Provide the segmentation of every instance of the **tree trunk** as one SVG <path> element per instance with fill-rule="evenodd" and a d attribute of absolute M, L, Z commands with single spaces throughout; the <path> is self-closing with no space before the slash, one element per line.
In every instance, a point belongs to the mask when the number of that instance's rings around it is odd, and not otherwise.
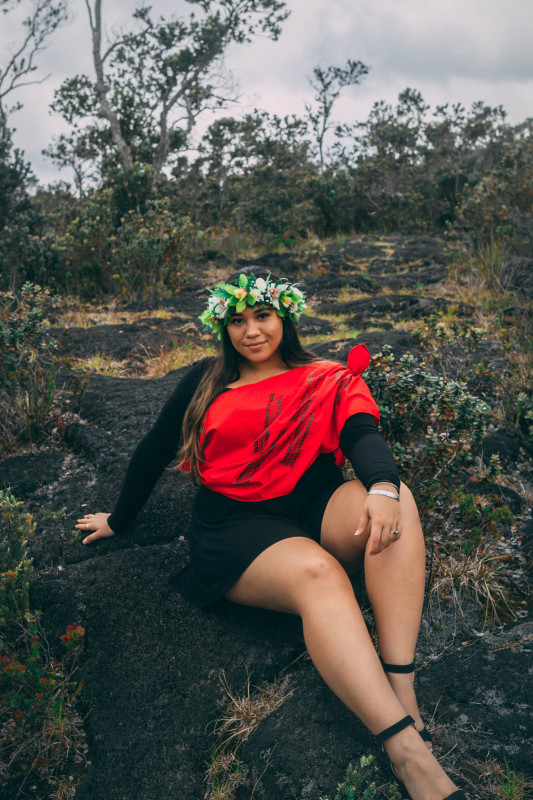
<path fill-rule="evenodd" d="M 91 26 L 93 46 L 93 58 L 96 75 L 96 88 L 102 114 L 109 123 L 112 135 L 122 167 L 126 173 L 133 170 L 133 161 L 130 147 L 125 140 L 122 134 L 119 120 L 109 102 L 107 97 L 104 76 L 103 62 L 101 54 L 101 10 L 102 0 L 95 0 L 94 21 L 89 1 L 86 0 Z"/>

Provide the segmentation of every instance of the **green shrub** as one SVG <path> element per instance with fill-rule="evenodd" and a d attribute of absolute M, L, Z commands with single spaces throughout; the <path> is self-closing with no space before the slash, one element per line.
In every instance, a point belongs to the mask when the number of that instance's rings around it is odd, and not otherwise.
<path fill-rule="evenodd" d="M 485 499 L 463 490 L 459 490 L 451 495 L 452 502 L 458 505 L 457 515 L 458 521 L 462 528 L 462 532 L 468 534 L 463 537 L 461 545 L 464 552 L 469 555 L 474 548 L 482 545 L 486 547 L 498 542 L 502 535 L 502 531 L 514 523 L 515 519 L 507 506 L 501 503 L 500 499 L 493 496 Z"/>
<path fill-rule="evenodd" d="M 395 363 L 390 347 L 385 346 L 382 353 L 372 358 L 372 365 L 365 377 L 380 409 L 382 432 L 394 452 L 403 479 L 429 498 L 436 492 L 471 464 L 475 450 L 484 439 L 489 409 L 487 404 L 468 391 L 464 383 L 445 379 L 434 375 L 422 367 L 416 365 L 414 357 L 408 353 Z"/>
<path fill-rule="evenodd" d="M 61 658 L 54 658 L 40 628 L 38 612 L 30 610 L 29 586 L 33 564 L 27 556 L 27 546 L 34 533 L 35 525 L 30 514 L 24 512 L 21 503 L 8 493 L 0 491 L 0 729 L 2 733 L 2 760 L 0 764 L 0 779 L 15 793 L 30 775 L 47 781 L 61 775 L 70 755 L 83 749 L 83 735 L 73 704 L 82 689 L 82 684 L 72 679 L 76 657 L 83 643 L 84 629 L 79 625 L 70 625 L 62 638 L 64 653 Z"/>
<path fill-rule="evenodd" d="M 518 251 L 530 251 L 533 245 L 532 226 L 533 191 L 533 125 L 530 119 L 505 131 L 505 136 L 499 144 L 499 156 L 493 164 L 487 163 L 473 180 L 471 176 L 463 189 L 457 215 L 457 226 L 468 232 L 475 244 L 492 242 L 495 237 L 504 237 L 512 247 Z"/>
<path fill-rule="evenodd" d="M 32 440 L 43 428 L 48 420 L 54 400 L 55 384 L 54 363 L 51 356 L 58 347 L 51 337 L 44 310 L 46 304 L 50 302 L 50 293 L 36 285 L 26 283 L 18 294 L 7 292 L 0 295 L 0 451 L 9 447 L 17 440 Z"/>
<path fill-rule="evenodd" d="M 179 293 L 188 283 L 189 260 L 200 254 L 207 233 L 187 217 L 179 217 L 172 210 L 168 198 L 150 200 L 143 211 L 130 210 L 117 220 L 112 189 L 104 189 L 81 201 L 74 201 L 74 210 L 59 209 L 55 226 L 47 234 L 49 254 L 48 272 L 49 280 L 57 289 L 89 299 L 108 294 L 118 294 L 127 299 L 152 298 L 171 293 Z"/>
<path fill-rule="evenodd" d="M 149 203 L 148 209 L 144 214 L 132 212 L 122 219 L 122 223 L 110 241 L 112 252 L 113 279 L 121 295 L 130 299 L 148 296 L 155 299 L 159 294 L 178 293 L 185 288 L 188 282 L 187 268 L 190 257 L 197 253 L 203 237 L 203 231 L 187 217 L 178 218 L 171 214 L 167 202 L 155 200 Z"/>
<path fill-rule="evenodd" d="M 428 544 L 428 596 L 430 600 L 430 615 L 438 614 L 440 599 L 447 598 L 464 614 L 463 600 L 472 600 L 484 614 L 497 620 L 506 615 L 513 616 L 516 591 L 511 560 L 499 541 L 514 523 L 514 517 L 497 492 L 486 490 L 487 482 L 492 486 L 502 474 L 498 456 L 493 456 L 486 465 L 479 456 L 480 446 L 485 434 L 489 406 L 469 391 L 465 383 L 436 376 L 416 364 L 410 353 L 395 362 L 389 347 L 383 347 L 383 353 L 373 357 L 373 367 L 364 375 L 380 407 L 382 430 L 396 456 L 402 478 L 412 488 L 417 499 Z M 469 346 L 473 347 L 480 332 L 474 329 Z M 450 356 L 445 351 L 444 362 Z"/>
<path fill-rule="evenodd" d="M 50 227 L 46 239 L 48 254 L 47 282 L 67 294 L 75 294 L 91 299 L 106 292 L 110 293 L 114 290 L 111 278 L 111 238 L 115 232 L 115 223 L 112 205 L 112 190 L 103 190 L 80 201 L 71 198 L 71 205 L 62 204 L 54 214 L 50 215 L 49 222 Z"/>

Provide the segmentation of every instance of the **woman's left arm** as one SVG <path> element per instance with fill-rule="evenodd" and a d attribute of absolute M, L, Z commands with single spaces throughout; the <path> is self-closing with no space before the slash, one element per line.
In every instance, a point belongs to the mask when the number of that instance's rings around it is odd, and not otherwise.
<path fill-rule="evenodd" d="M 393 454 L 377 428 L 375 419 L 371 414 L 358 413 L 349 417 L 344 424 L 340 437 L 340 444 L 342 451 L 350 461 L 357 476 L 369 492 L 384 492 L 399 498 L 400 480 Z M 382 494 L 371 493 L 367 497 L 355 535 L 360 535 L 371 525 L 368 549 L 369 554 L 376 555 L 401 537 L 401 512 L 399 500 Z M 391 531 L 398 532 L 391 535 Z"/>

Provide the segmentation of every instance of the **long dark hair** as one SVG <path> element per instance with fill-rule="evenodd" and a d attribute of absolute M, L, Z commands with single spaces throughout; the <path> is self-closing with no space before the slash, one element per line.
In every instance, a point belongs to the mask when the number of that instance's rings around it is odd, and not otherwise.
<path fill-rule="evenodd" d="M 194 394 L 184 417 L 182 444 L 179 456 L 180 468 L 188 464 L 194 479 L 198 477 L 198 466 L 202 458 L 202 449 L 200 445 L 200 436 L 202 428 L 202 421 L 209 406 L 227 385 L 238 380 L 240 373 L 240 365 L 243 358 L 233 346 L 226 325 L 222 331 L 221 351 L 208 366 Z M 283 328 L 281 346 L 281 356 L 284 363 L 291 369 L 318 360 L 315 354 L 303 347 L 299 339 L 295 323 L 286 316 L 282 320 Z M 232 273 L 224 282 L 236 285 L 240 274 L 251 275 L 279 282 L 279 278 L 265 268 L 250 266 Z"/>

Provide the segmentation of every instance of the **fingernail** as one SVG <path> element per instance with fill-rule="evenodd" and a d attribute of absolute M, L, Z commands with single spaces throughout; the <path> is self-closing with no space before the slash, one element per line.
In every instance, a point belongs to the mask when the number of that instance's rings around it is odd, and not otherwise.
<path fill-rule="evenodd" d="M 363 532 L 360 530 L 356 530 L 356 533 L 355 531 L 354 536 L 357 536 L 361 534 Z"/>
<path fill-rule="evenodd" d="M 85 538 L 83 541 L 82 539 L 82 544 L 86 544 L 87 540 Z"/>

